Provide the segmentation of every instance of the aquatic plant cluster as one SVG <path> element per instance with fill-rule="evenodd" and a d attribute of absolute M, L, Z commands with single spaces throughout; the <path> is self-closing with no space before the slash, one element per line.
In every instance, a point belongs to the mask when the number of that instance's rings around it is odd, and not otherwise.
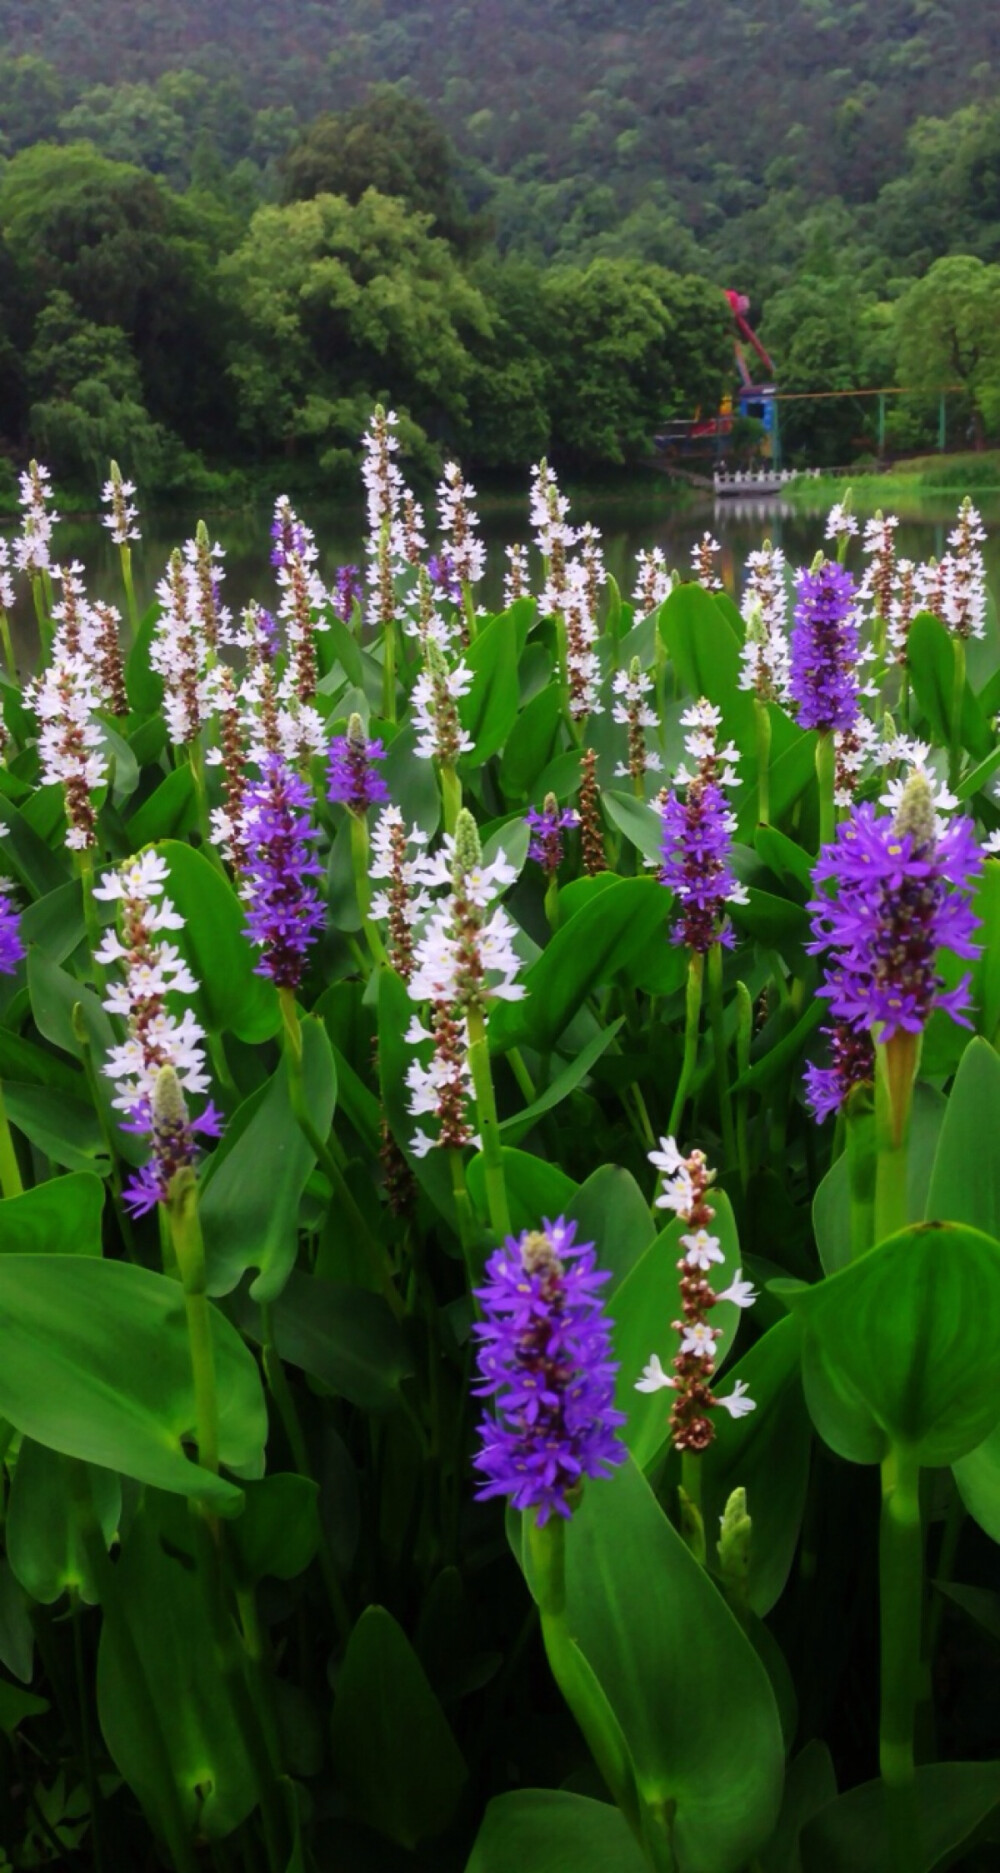
<path fill-rule="evenodd" d="M 34 462 L 21 479 L 23 526 L 0 550 L 3 735 L 0 799 L 0 1435 L 5 1510 L 0 1585 L 0 1722 L 11 1757 L 2 1832 L 11 1865 L 323 1868 L 810 1873 L 836 1865 L 908 1873 L 963 1850 L 974 1868 L 1000 1794 L 973 1718 L 986 1683 L 976 1620 L 991 1629 L 1000 1521 L 1000 1257 L 991 1167 L 1000 1118 L 1000 650 L 977 513 L 966 500 L 941 562 L 920 568 L 895 556 L 893 518 L 831 514 L 825 552 L 800 569 L 764 540 L 730 592 L 707 532 L 684 570 L 644 552 L 624 593 L 544 460 L 533 469 L 523 542 L 506 551 L 504 610 L 487 613 L 476 491 L 450 461 L 431 517 L 405 482 L 396 416 L 378 408 L 365 437 L 366 565 L 329 567 L 307 523 L 282 496 L 272 514 L 273 592 L 232 615 L 223 549 L 203 524 L 171 556 L 146 615 L 137 609 L 131 555 L 143 547 L 138 493 L 113 464 L 103 496 L 122 571 L 120 608 L 90 595 L 85 567 L 62 561 L 50 477 Z M 38 652 L 18 670 L 9 616 L 20 595 L 34 606 Z"/>

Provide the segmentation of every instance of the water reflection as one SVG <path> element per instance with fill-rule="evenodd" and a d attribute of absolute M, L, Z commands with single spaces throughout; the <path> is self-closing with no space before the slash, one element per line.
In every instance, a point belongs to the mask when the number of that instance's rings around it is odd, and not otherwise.
<path fill-rule="evenodd" d="M 651 490 L 645 484 L 631 494 L 611 498 L 583 490 L 572 494 L 572 517 L 578 524 L 588 519 L 602 530 L 608 567 L 627 598 L 634 587 L 637 551 L 660 545 L 668 563 L 687 575 L 694 543 L 709 529 L 722 546 L 722 575 L 728 591 L 738 599 L 747 554 L 769 537 L 793 564 L 808 564 L 823 544 L 826 503 L 808 512 L 779 497 L 716 498 L 680 496 L 663 484 Z M 253 597 L 268 605 L 277 597 L 269 557 L 270 509 L 262 507 L 213 516 L 210 531 L 225 547 L 225 600 L 235 613 Z M 89 595 L 122 605 L 117 550 L 99 519 L 64 519 L 55 530 L 54 551 L 64 563 L 83 562 Z M 490 551 L 481 602 L 494 609 L 501 602 L 505 544 L 530 540 L 527 491 L 522 498 L 491 498 L 481 503 L 482 533 Z M 364 517 L 362 507 L 302 502 L 303 516 L 314 529 L 321 554 L 320 574 L 329 584 L 339 564 L 362 561 Z M 197 514 L 145 518 L 142 541 L 134 548 L 133 565 L 139 605 L 149 604 L 173 547 L 194 532 Z M 906 506 L 896 537 L 898 554 L 917 560 L 942 556 L 959 501 L 942 495 Z M 1000 496 L 988 496 L 980 505 L 990 535 L 985 554 L 992 587 L 1000 591 Z M 22 593 L 15 616 L 15 635 L 25 663 L 31 660 L 37 640 L 30 602 Z M 861 558 L 855 543 L 852 564 Z"/>

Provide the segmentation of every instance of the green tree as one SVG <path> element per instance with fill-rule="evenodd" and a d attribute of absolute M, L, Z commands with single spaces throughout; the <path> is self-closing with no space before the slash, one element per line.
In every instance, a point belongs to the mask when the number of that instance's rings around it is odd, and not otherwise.
<path fill-rule="evenodd" d="M 224 399 L 221 317 L 215 291 L 215 267 L 219 250 L 235 238 L 238 224 L 215 201 L 179 200 L 158 180 L 131 165 L 111 161 L 85 143 L 66 146 L 39 145 L 20 153 L 0 175 L 0 215 L 29 299 L 39 308 L 55 292 L 68 294 L 85 322 L 117 328 L 129 337 L 142 374 L 144 398 L 155 418 L 181 428 L 187 440 L 203 443 L 212 432 L 225 432 L 229 415 Z"/>
<path fill-rule="evenodd" d="M 105 476 L 108 460 L 115 457 L 149 486 L 157 483 L 163 466 L 166 438 L 163 429 L 152 420 L 144 404 L 140 374 L 126 335 L 119 328 L 97 325 L 82 318 L 68 294 L 56 291 L 41 312 L 25 369 L 31 400 L 28 422 L 28 442 L 62 477 L 96 484 Z"/>
<path fill-rule="evenodd" d="M 309 126 L 283 162 L 283 199 L 287 202 L 310 199 L 320 194 L 342 195 L 354 204 L 370 189 L 401 200 L 411 209 L 430 218 L 432 231 L 459 246 L 467 246 L 475 231 L 455 179 L 455 152 L 450 140 L 427 107 L 395 86 L 375 86 L 364 103 L 347 112 L 322 116 Z"/>
<path fill-rule="evenodd" d="M 258 210 L 239 248 L 220 263 L 220 279 L 231 318 L 230 377 L 236 392 L 241 433 L 257 447 L 311 445 L 330 466 L 339 466 L 344 448 L 356 445 L 358 395 L 367 391 L 369 403 L 381 394 L 408 409 L 415 422 L 430 434 L 455 438 L 464 434 L 468 388 L 474 369 L 469 343 L 490 331 L 485 299 L 462 272 L 449 245 L 430 234 L 429 217 L 409 213 L 402 203 L 368 190 L 357 204 L 324 193 L 310 200 Z"/>
<path fill-rule="evenodd" d="M 44 59 L 31 55 L 16 57 L 0 55 L 0 153 L 9 155 L 55 133 L 65 102 L 65 85 L 58 71 Z"/>
<path fill-rule="evenodd" d="M 988 265 L 972 255 L 954 255 L 939 259 L 922 279 L 915 282 L 900 299 L 897 311 L 899 371 L 905 382 L 931 394 L 948 385 L 960 385 L 968 402 L 977 447 L 982 446 L 985 428 L 994 428 L 1000 420 L 1000 264 Z"/>
<path fill-rule="evenodd" d="M 714 407 L 732 372 L 729 312 L 721 293 L 706 282 L 670 274 L 664 269 L 628 261 L 597 260 L 585 269 L 557 267 L 542 276 L 541 299 L 545 317 L 548 399 L 554 447 L 583 460 L 617 465 L 648 453 L 653 430 L 666 416 L 688 414 L 698 405 Z"/>

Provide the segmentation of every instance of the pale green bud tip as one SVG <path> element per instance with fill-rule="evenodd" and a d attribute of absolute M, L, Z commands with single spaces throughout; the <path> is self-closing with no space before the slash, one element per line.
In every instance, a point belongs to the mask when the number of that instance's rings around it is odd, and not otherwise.
<path fill-rule="evenodd" d="M 816 577 L 826 563 L 826 555 L 821 549 L 815 556 L 810 568 L 810 575 Z"/>
<path fill-rule="evenodd" d="M 549 816 L 556 816 L 559 812 L 559 807 L 557 799 L 553 792 L 548 792 L 545 796 L 543 802 L 543 812 Z"/>
<path fill-rule="evenodd" d="M 748 602 L 746 613 L 746 635 L 748 640 L 753 643 L 763 643 L 767 641 L 768 635 L 764 621 L 763 608 L 759 598 L 755 594 Z"/>
<path fill-rule="evenodd" d="M 120 485 L 122 478 L 120 468 L 116 460 L 112 459 L 110 463 L 110 479 L 116 485 Z"/>
<path fill-rule="evenodd" d="M 158 1130 L 180 1131 L 186 1124 L 188 1116 L 183 1091 L 176 1070 L 170 1065 L 164 1065 L 158 1071 L 154 1085 L 152 1101 L 154 1128 Z"/>
<path fill-rule="evenodd" d="M 933 795 L 926 776 L 921 771 L 914 771 L 906 785 L 894 821 L 894 830 L 900 838 L 910 834 L 914 849 L 921 850 L 933 844 L 935 839 L 935 813 Z"/>
<path fill-rule="evenodd" d="M 731 1582 L 744 1579 L 749 1571 L 751 1547 L 752 1520 L 747 1511 L 746 1490 L 739 1486 L 730 1494 L 720 1521 L 720 1534 L 717 1546 L 721 1573 Z"/>
<path fill-rule="evenodd" d="M 366 738 L 364 729 L 360 715 L 355 712 L 349 718 L 347 729 L 347 740 L 355 746 L 365 744 Z"/>
<path fill-rule="evenodd" d="M 641 674 L 641 666 L 639 657 L 637 656 L 632 658 L 629 668 L 629 678 L 632 683 L 637 682 Z"/>
<path fill-rule="evenodd" d="M 463 807 L 459 810 L 456 821 L 454 839 L 454 855 L 456 869 L 464 875 L 480 866 L 482 860 L 482 850 L 478 829 L 475 821 L 468 809 Z"/>
<path fill-rule="evenodd" d="M 196 526 L 195 535 L 197 545 L 202 548 L 206 548 L 210 545 L 208 530 L 206 524 L 203 519 L 199 519 Z"/>

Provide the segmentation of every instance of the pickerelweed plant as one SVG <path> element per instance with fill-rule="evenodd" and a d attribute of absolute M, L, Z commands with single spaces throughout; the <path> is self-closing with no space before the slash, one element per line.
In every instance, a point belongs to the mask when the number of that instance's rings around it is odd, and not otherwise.
<path fill-rule="evenodd" d="M 858 523 L 845 502 L 811 566 L 762 539 L 736 581 L 710 533 L 679 568 L 652 542 L 628 569 L 540 461 L 508 550 L 494 553 L 461 463 L 441 460 L 437 501 L 410 466 L 404 408 L 374 410 L 362 447 L 368 547 L 338 567 L 287 495 L 275 500 L 263 587 L 237 611 L 224 533 L 201 524 L 158 566 L 143 547 L 125 449 L 103 492 L 114 582 L 67 551 L 44 466 L 24 470 L 20 526 L 0 549 L 0 1458 L 1 1839 L 9 1865 L 321 1873 L 329 1868 L 608 1873 L 911 1873 L 944 1863 L 989 1873 L 998 1806 L 988 1646 L 1000 1524 L 1000 1252 L 993 1170 L 1000 1127 L 1000 828 L 997 649 L 980 514 L 964 502 L 944 553 L 922 566 L 891 514 Z"/>

